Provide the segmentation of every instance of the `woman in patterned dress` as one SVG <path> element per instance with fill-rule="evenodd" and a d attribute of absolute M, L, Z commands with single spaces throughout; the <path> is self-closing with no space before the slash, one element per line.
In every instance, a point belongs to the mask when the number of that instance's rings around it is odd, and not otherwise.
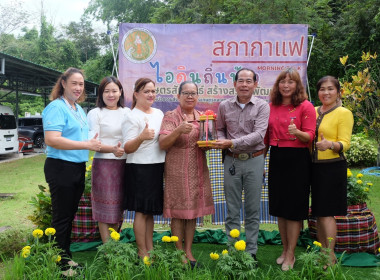
<path fill-rule="evenodd" d="M 162 122 L 159 141 L 160 148 L 167 151 L 165 164 L 164 213 L 164 218 L 171 218 L 171 227 L 172 235 L 178 236 L 179 240 L 176 244 L 177 249 L 185 251 L 186 257 L 193 268 L 197 264 L 191 250 L 196 226 L 196 218 L 215 213 L 208 168 L 204 150 L 200 149 L 197 144 L 200 129 L 199 122 L 200 112 L 195 109 L 198 99 L 198 88 L 196 84 L 192 82 L 186 81 L 180 85 L 178 94 L 179 106 L 174 110 L 166 113 Z"/>

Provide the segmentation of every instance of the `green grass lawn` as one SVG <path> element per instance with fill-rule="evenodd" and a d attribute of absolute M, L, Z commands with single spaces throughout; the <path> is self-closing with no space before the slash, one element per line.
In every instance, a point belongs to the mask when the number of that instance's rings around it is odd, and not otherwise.
<path fill-rule="evenodd" d="M 39 192 L 38 185 L 41 184 L 46 186 L 43 170 L 43 166 L 45 159 L 45 155 L 39 155 L 34 157 L 22 159 L 16 161 L 4 163 L 0 163 L 0 176 L 1 180 L 0 187 L 0 193 L 15 193 L 14 198 L 0 199 L 0 227 L 5 226 L 10 226 L 17 229 L 32 229 L 33 225 L 26 217 L 32 213 L 32 206 L 28 204 L 29 199 Z M 259 246 L 258 258 L 260 262 L 260 268 L 267 269 L 272 266 L 276 269 L 280 269 L 275 263 L 276 257 L 281 253 L 281 246 L 274 245 Z M 194 244 L 194 253 L 198 260 L 212 269 L 215 265 L 209 257 L 209 253 L 215 251 L 221 252 L 225 247 L 224 245 L 210 244 L 202 244 Z M 376 217 L 380 217 L 380 177 L 372 176 L 366 176 L 366 180 L 372 182 L 371 192 L 368 207 L 372 210 Z M 343 270 L 358 279 L 374 279 L 371 275 L 377 269 L 373 268 L 354 268 L 344 267 Z M 91 263 L 96 252 L 94 251 L 82 252 L 74 253 L 74 257 L 77 261 Z M 268 231 L 277 230 L 277 225 L 262 224 L 260 228 Z M 213 226 L 210 222 L 206 222 L 204 227 L 211 228 L 221 228 L 221 226 Z M 296 251 L 296 256 L 305 251 L 304 247 L 298 247 Z M 155 229 L 167 229 L 167 226 L 157 225 Z M 355 175 L 361 170 L 352 168 L 353 175 Z M 301 269 L 300 265 L 296 263 L 295 269 Z M 0 262 L 0 279 L 1 277 L 1 264 Z M 122 227 L 131 226 L 126 224 Z"/>
<path fill-rule="evenodd" d="M 28 204 L 32 196 L 36 195 L 39 192 L 38 185 L 42 184 L 47 186 L 44 175 L 43 168 L 45 160 L 45 155 L 39 155 L 37 156 L 4 163 L 0 163 L 0 193 L 15 193 L 15 197 L 0 200 L 0 227 L 5 226 L 10 226 L 14 228 L 31 228 L 33 225 L 26 217 L 32 213 L 32 206 Z"/>

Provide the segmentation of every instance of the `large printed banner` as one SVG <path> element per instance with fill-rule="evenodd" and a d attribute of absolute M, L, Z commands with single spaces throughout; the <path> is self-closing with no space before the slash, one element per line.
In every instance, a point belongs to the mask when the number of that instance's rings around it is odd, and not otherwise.
<path fill-rule="evenodd" d="M 236 71 L 243 67 L 252 68 L 258 75 L 259 85 L 254 94 L 268 100 L 270 91 L 277 76 L 284 68 L 293 67 L 299 71 L 304 82 L 306 82 L 308 28 L 307 25 L 244 25 L 222 24 L 212 25 L 190 24 L 138 24 L 126 23 L 120 25 L 119 44 L 119 77 L 123 85 L 127 104 L 131 104 L 134 83 L 138 78 L 147 77 L 156 81 L 157 95 L 156 101 L 154 106 L 164 111 L 171 110 L 177 106 L 176 99 L 179 85 L 182 81 L 191 80 L 199 85 L 199 102 L 197 108 L 201 110 L 210 109 L 217 110 L 217 105 L 224 99 L 236 95 L 233 85 L 233 81 Z"/>
<path fill-rule="evenodd" d="M 293 67 L 299 71 L 304 83 L 306 82 L 307 52 L 307 25 L 197 25 L 135 24 L 120 24 L 119 45 L 119 77 L 123 85 L 127 105 L 131 104 L 134 84 L 137 78 L 146 77 L 156 81 L 157 97 L 153 106 L 159 108 L 165 112 L 173 109 L 178 105 L 177 98 L 179 85 L 182 81 L 191 80 L 198 84 L 199 94 L 197 109 L 204 111 L 210 108 L 216 112 L 220 101 L 231 97 L 236 94 L 233 84 L 236 71 L 244 67 L 253 69 L 258 75 L 259 85 L 254 94 L 259 97 L 268 100 L 270 91 L 276 78 L 281 71 L 288 67 Z M 226 212 L 223 184 L 223 176 L 224 168 L 221 162 L 221 153 L 217 150 L 209 150 L 209 168 L 216 213 L 212 217 L 212 223 L 217 224 L 224 224 Z M 260 223 L 276 223 L 276 218 L 269 215 L 268 206 L 268 199 L 267 178 L 265 178 L 262 189 Z M 127 222 L 132 222 L 134 213 L 126 211 L 125 217 Z M 155 221 L 161 223 L 167 223 L 171 220 L 156 216 Z M 243 208 L 240 215 L 243 221 L 244 213 Z M 202 217 L 196 222 L 202 225 Z M 266 162 L 266 172 L 268 168 L 268 156 Z"/>

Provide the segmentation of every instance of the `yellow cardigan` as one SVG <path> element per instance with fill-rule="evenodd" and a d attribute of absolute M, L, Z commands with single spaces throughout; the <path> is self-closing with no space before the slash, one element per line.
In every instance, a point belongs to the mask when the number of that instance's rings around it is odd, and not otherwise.
<path fill-rule="evenodd" d="M 325 113 L 321 113 L 319 109 L 321 107 L 316 107 L 317 121 L 316 133 L 315 140 L 313 144 L 313 162 L 330 161 L 342 160 L 345 159 L 343 152 L 347 151 L 349 149 L 353 125 L 354 123 L 353 116 L 352 112 L 347 109 L 343 107 L 339 107 L 333 108 Z M 340 145 L 340 151 L 337 153 L 329 149 L 322 151 L 317 150 L 315 146 L 315 142 L 321 141 L 320 133 L 323 133 L 324 138 L 329 141 L 338 142 Z"/>

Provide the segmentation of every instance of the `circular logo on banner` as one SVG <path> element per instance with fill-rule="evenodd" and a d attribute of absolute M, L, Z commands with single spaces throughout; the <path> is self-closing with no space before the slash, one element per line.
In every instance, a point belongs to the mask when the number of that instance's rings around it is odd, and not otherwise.
<path fill-rule="evenodd" d="M 157 46 L 156 45 L 156 40 L 152 33 L 148 30 L 144 28 L 133 28 L 126 33 L 123 38 L 122 43 L 123 48 L 122 49 L 124 56 L 130 61 L 134 63 L 144 63 L 148 61 L 155 55 Z"/>

